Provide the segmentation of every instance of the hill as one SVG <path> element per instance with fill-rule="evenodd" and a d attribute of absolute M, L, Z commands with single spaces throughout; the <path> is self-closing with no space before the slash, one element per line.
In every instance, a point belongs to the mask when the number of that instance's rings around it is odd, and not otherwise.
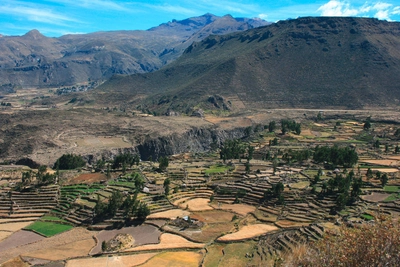
<path fill-rule="evenodd" d="M 168 110 L 172 110 L 189 113 L 198 108 L 206 109 L 235 110 L 245 108 L 277 108 L 281 107 L 324 108 L 357 108 L 399 106 L 400 97 L 400 50 L 400 23 L 366 18 L 354 18 L 307 17 L 298 19 L 283 21 L 270 25 L 242 32 L 219 36 L 211 36 L 200 42 L 192 43 L 177 61 L 153 73 L 124 77 L 120 76 L 114 77 L 91 95 L 95 100 L 99 94 L 103 99 L 97 99 L 98 103 L 112 102 L 117 103 L 123 102 L 154 113 L 164 113 Z"/>
<path fill-rule="evenodd" d="M 182 53 L 194 40 L 199 41 L 211 34 L 223 34 L 245 30 L 267 24 L 266 21 L 255 19 L 232 18 L 231 16 L 218 17 L 211 14 L 206 14 L 202 16 L 191 18 L 180 21 L 175 20 L 144 31 L 126 31 L 98 32 L 87 34 L 67 35 L 56 38 L 49 38 L 42 35 L 38 30 L 33 30 L 22 36 L 0 36 L 0 92 L 9 92 L 18 88 L 67 86 L 90 81 L 106 80 L 115 74 L 128 74 L 150 72 L 158 69 L 179 57 Z"/>

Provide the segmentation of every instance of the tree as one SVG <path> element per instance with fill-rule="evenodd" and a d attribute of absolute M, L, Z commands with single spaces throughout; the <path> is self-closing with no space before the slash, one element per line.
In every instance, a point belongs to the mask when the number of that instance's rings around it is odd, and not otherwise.
<path fill-rule="evenodd" d="M 395 149 L 394 153 L 395 151 L 395 154 L 398 154 L 400 151 L 399 145 L 396 145 Z"/>
<path fill-rule="evenodd" d="M 144 219 L 150 214 L 150 210 L 146 204 L 142 202 L 140 202 L 137 212 L 137 214 L 136 214 L 138 218 L 143 220 Z"/>
<path fill-rule="evenodd" d="M 120 191 L 118 190 L 113 190 L 112 194 L 107 207 L 107 213 L 111 216 L 115 216 L 116 213 L 118 209 L 122 206 L 123 202 L 123 197 Z"/>
<path fill-rule="evenodd" d="M 58 159 L 57 160 L 54 165 L 54 168 L 58 167 L 61 170 L 69 170 L 74 169 L 85 166 L 86 162 L 85 161 L 80 155 L 68 154 L 64 154 Z"/>
<path fill-rule="evenodd" d="M 164 181 L 163 185 L 164 189 L 164 192 L 166 196 L 169 194 L 170 188 L 170 179 L 168 178 L 167 177 Z"/>
<path fill-rule="evenodd" d="M 367 178 L 370 179 L 373 177 L 373 173 L 371 169 L 372 168 L 368 168 L 367 172 L 366 173 Z"/>
<path fill-rule="evenodd" d="M 269 133 L 270 132 L 274 132 L 274 131 L 276 128 L 276 122 L 275 121 L 271 121 L 270 123 L 269 121 L 268 128 Z"/>
<path fill-rule="evenodd" d="M 166 157 L 160 157 L 159 160 L 159 169 L 163 171 L 165 171 L 167 168 L 169 164 L 169 160 L 168 157 L 164 156 Z"/>
<path fill-rule="evenodd" d="M 371 128 L 371 124 L 369 120 L 368 120 L 364 123 L 363 128 L 365 130 L 369 130 Z"/>
<path fill-rule="evenodd" d="M 22 175 L 22 185 L 26 185 L 30 184 L 32 179 L 32 175 L 31 171 L 27 171 L 29 172 L 23 172 Z"/>
<path fill-rule="evenodd" d="M 387 184 L 388 180 L 388 176 L 385 172 L 381 177 L 380 181 L 381 180 L 382 187 L 383 187 Z"/>
<path fill-rule="evenodd" d="M 245 164 L 245 171 L 247 174 L 250 173 L 250 164 L 251 163 L 247 162 Z"/>

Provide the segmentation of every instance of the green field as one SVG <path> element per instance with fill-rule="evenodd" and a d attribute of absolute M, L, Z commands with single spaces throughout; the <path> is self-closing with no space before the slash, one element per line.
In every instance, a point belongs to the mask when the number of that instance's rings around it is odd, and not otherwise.
<path fill-rule="evenodd" d="M 26 227 L 25 229 L 32 230 L 38 233 L 47 237 L 50 237 L 55 235 L 69 230 L 73 228 L 73 226 L 64 224 L 60 224 L 53 222 L 47 222 L 37 221 L 32 224 Z"/>
<path fill-rule="evenodd" d="M 384 189 L 385 192 L 400 192 L 400 186 L 385 186 Z"/>
<path fill-rule="evenodd" d="M 55 216 L 44 216 L 39 219 L 42 221 L 47 221 L 62 222 L 67 222 L 66 220 L 59 218 Z"/>
<path fill-rule="evenodd" d="M 221 165 L 216 165 L 212 166 L 208 169 L 205 170 L 205 173 L 208 174 L 221 173 L 225 173 L 228 169 L 229 171 L 229 167 Z"/>

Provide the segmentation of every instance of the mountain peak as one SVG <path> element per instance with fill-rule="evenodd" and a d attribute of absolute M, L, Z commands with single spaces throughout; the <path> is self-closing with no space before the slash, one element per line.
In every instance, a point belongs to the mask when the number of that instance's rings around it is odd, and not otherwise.
<path fill-rule="evenodd" d="M 34 29 L 30 31 L 25 34 L 24 36 L 27 37 L 34 39 L 37 39 L 45 37 L 45 36 L 41 34 L 38 30 Z"/>

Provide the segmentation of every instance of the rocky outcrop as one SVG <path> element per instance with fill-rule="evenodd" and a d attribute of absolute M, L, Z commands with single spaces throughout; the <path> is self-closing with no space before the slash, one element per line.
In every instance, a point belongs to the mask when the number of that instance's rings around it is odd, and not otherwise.
<path fill-rule="evenodd" d="M 142 159 L 146 160 L 150 157 L 155 160 L 162 156 L 166 156 L 176 154 L 187 152 L 205 152 L 210 150 L 213 145 L 219 146 L 223 142 L 228 139 L 234 139 L 243 138 L 245 135 L 245 128 L 237 128 L 229 130 L 224 130 L 212 128 L 194 128 L 182 134 L 173 134 L 169 136 L 164 136 L 146 140 L 141 144 L 137 146 L 137 150 L 138 150 Z"/>

